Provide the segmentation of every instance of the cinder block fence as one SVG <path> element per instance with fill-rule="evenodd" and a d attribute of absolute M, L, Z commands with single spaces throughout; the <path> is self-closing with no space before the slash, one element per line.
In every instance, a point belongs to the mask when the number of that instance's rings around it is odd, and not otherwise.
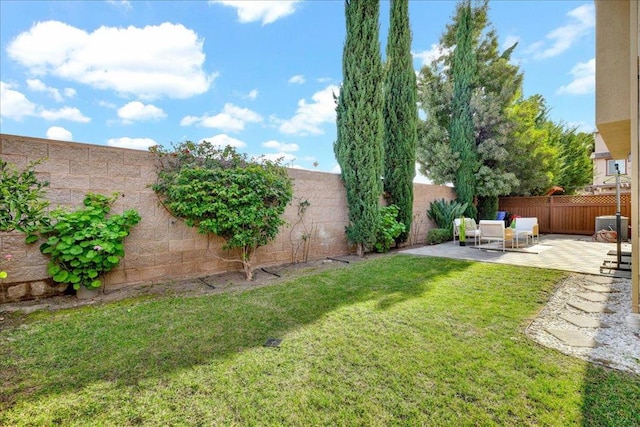
<path fill-rule="evenodd" d="M 223 242 L 220 238 L 201 235 L 178 219 L 171 216 L 161 204 L 150 186 L 157 179 L 153 156 L 149 152 L 73 142 L 67 142 L 4 134 L 0 134 L 0 157 L 22 169 L 32 160 L 47 159 L 36 168 L 39 178 L 51 182 L 45 193 L 51 204 L 50 209 L 60 206 L 78 207 L 88 192 L 107 194 L 118 192 L 122 194 L 111 212 L 120 213 L 126 209 L 136 209 L 143 219 L 125 240 L 125 255 L 119 267 L 104 277 L 105 286 L 110 289 L 141 283 L 155 283 L 210 275 L 240 269 L 240 264 L 222 261 L 233 256 L 222 250 Z M 349 220 L 345 191 L 339 175 L 298 169 L 289 169 L 288 173 L 294 179 L 294 199 L 284 214 L 287 223 L 273 243 L 258 249 L 254 265 L 262 267 L 343 255 L 351 252 L 344 232 Z M 2 291 L 0 303 L 25 299 L 45 297 L 60 293 L 66 287 L 54 284 L 45 270 L 48 258 L 39 252 L 39 243 L 26 245 L 22 233 L 0 233 L 0 255 L 11 253 L 14 259 L 2 267 L 9 273 L 8 279 L 0 280 Z M 414 184 L 414 231 L 410 243 L 423 243 L 428 229 L 434 226 L 425 215 L 431 201 L 443 198 L 450 200 L 456 197 L 450 187 Z M 309 204 L 302 216 L 299 207 L 304 201 Z"/>

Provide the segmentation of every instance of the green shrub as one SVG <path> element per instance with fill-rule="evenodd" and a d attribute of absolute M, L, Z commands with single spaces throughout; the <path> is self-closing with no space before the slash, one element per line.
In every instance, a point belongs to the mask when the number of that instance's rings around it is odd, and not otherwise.
<path fill-rule="evenodd" d="M 55 210 L 50 214 L 55 223 L 42 229 L 42 235 L 49 238 L 40 247 L 41 252 L 52 256 L 47 269 L 55 282 L 70 284 L 77 290 L 83 285 L 89 289 L 101 287 L 99 276 L 116 267 L 124 255 L 124 238 L 129 235 L 130 229 L 142 219 L 135 210 L 127 210 L 121 215 L 112 215 L 107 219 L 111 204 L 115 201 L 119 194 L 115 193 L 110 197 L 97 194 L 87 194 L 84 200 L 84 207 L 71 212 L 60 209 Z"/>
<path fill-rule="evenodd" d="M 35 172 L 35 166 L 44 160 L 35 161 L 28 164 L 25 169 L 19 170 L 12 164 L 0 159 L 0 231 L 7 232 L 15 230 L 26 234 L 26 243 L 34 243 L 38 238 L 36 233 L 39 228 L 50 224 L 46 212 L 49 202 L 44 199 L 44 188 L 50 184 L 45 181 L 39 181 Z"/>
<path fill-rule="evenodd" d="M 467 203 L 461 203 L 457 201 L 453 201 L 449 202 L 444 199 L 440 199 L 430 203 L 430 207 L 427 211 L 427 216 L 435 222 L 438 228 L 448 228 L 452 227 L 453 220 L 463 215 L 467 207 Z"/>
<path fill-rule="evenodd" d="M 394 243 L 396 238 L 406 230 L 406 228 L 404 224 L 397 221 L 397 217 L 400 209 L 395 205 L 390 205 L 380 208 L 380 215 L 381 221 L 379 225 L 376 237 L 376 242 L 374 246 L 375 250 L 380 253 L 387 252 Z"/>
<path fill-rule="evenodd" d="M 275 239 L 285 222 L 282 216 L 293 195 L 293 183 L 284 166 L 278 161 L 269 161 L 263 158 L 250 160 L 246 154 L 237 153 L 233 147 L 219 148 L 206 141 L 198 144 L 187 141 L 168 150 L 158 147 L 152 148 L 159 166 L 158 181 L 153 187 L 166 208 L 175 216 L 184 219 L 187 226 L 196 227 L 199 233 L 217 235 L 225 240 L 224 250 L 240 249 L 240 258 L 230 260 L 242 263 L 246 280 L 253 280 L 253 260 L 258 247 L 266 245 Z"/>
<path fill-rule="evenodd" d="M 450 228 L 433 228 L 428 231 L 426 239 L 426 244 L 432 245 L 446 242 L 452 239 L 452 232 Z"/>

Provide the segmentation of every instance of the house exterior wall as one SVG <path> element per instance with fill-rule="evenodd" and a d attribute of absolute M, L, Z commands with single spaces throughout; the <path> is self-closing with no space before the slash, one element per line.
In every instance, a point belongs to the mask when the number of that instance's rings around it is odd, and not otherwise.
<path fill-rule="evenodd" d="M 634 166 L 640 164 L 640 142 L 638 130 L 640 123 L 640 117 L 638 112 L 639 100 L 640 25 L 640 13 L 639 0 L 595 0 L 596 12 L 596 125 L 609 151 L 615 159 L 628 157 Z M 640 175 L 637 166 L 631 169 L 632 238 L 632 290 L 631 313 L 628 319 L 629 324 L 640 328 L 640 245 Z"/>
<path fill-rule="evenodd" d="M 152 154 L 142 151 L 71 142 L 66 142 L 12 135 L 0 134 L 0 158 L 23 168 L 31 161 L 46 158 L 36 169 L 39 178 L 51 182 L 45 193 L 51 204 L 50 209 L 62 206 L 73 208 L 81 205 L 87 192 L 106 194 L 119 191 L 122 195 L 113 206 L 112 213 L 120 213 L 127 209 L 136 209 L 143 219 L 125 240 L 125 255 L 118 268 L 107 274 L 104 279 L 105 286 L 112 289 L 130 285 L 204 276 L 240 269 L 240 264 L 225 262 L 219 258 L 233 258 L 222 249 L 224 242 L 220 238 L 201 235 L 165 210 L 150 186 L 156 179 L 156 171 Z M 348 209 L 345 190 L 339 175 L 296 169 L 287 169 L 294 183 L 294 198 L 284 215 L 287 224 L 269 245 L 258 249 L 254 266 L 266 266 L 321 259 L 351 253 L 344 230 L 348 223 Z M 13 261 L 4 266 L 10 276 L 3 281 L 2 301 L 46 296 L 60 291 L 48 277 L 46 269 L 48 258 L 40 253 L 38 244 L 24 245 L 24 235 L 17 233 L 0 233 L 0 254 L 12 253 Z M 421 184 L 415 184 L 414 189 L 414 230 L 409 243 L 425 242 L 427 230 L 435 225 L 425 217 L 431 201 L 443 198 L 450 201 L 456 197 L 450 187 Z M 310 204 L 303 215 L 299 215 L 299 204 L 305 200 Z"/>
<path fill-rule="evenodd" d="M 593 193 L 615 193 L 616 189 L 615 174 L 610 174 L 608 168 L 608 162 L 614 160 L 625 162 L 626 172 L 621 175 L 621 191 L 629 191 L 630 187 L 632 163 L 629 156 L 622 159 L 614 159 L 599 132 L 595 132 L 595 145 L 594 152 L 592 156 L 593 166 L 593 180 L 591 188 Z"/>

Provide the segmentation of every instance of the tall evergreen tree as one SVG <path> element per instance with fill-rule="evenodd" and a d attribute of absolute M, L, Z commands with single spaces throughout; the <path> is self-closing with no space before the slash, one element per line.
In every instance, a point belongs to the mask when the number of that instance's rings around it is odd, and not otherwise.
<path fill-rule="evenodd" d="M 384 189 L 390 203 L 396 205 L 399 209 L 397 220 L 405 225 L 405 232 L 398 237 L 397 242 L 405 242 L 409 234 L 413 215 L 413 179 L 415 175 L 415 155 L 417 136 L 417 94 L 416 79 L 411 52 L 411 37 L 408 7 L 408 0 L 391 0 L 390 25 L 387 44 L 387 64 L 385 85 L 384 123 L 385 127 L 384 150 Z"/>
<path fill-rule="evenodd" d="M 473 25 L 469 0 L 465 0 L 461 12 L 459 24 L 456 33 L 456 46 L 453 53 L 452 64 L 453 95 L 449 133 L 452 152 L 459 153 L 460 165 L 455 174 L 454 184 L 458 201 L 468 204 L 466 216 L 476 217 L 473 201 L 476 193 L 475 174 L 478 167 L 475 144 L 473 114 L 471 107 L 471 103 L 474 86 L 474 78 L 477 71 L 477 67 L 473 43 Z"/>
<path fill-rule="evenodd" d="M 493 217 L 495 208 L 485 208 L 497 206 L 497 196 L 508 194 L 518 181 L 513 171 L 513 164 L 509 163 L 510 134 L 514 126 L 513 119 L 504 112 L 514 103 L 522 87 L 522 77 L 517 66 L 509 63 L 515 44 L 500 54 L 497 33 L 491 28 L 488 18 L 488 1 L 479 2 L 478 6 L 470 7 L 470 0 L 464 0 L 458 5 L 453 21 L 445 30 L 441 38 L 441 56 L 423 68 L 418 83 L 418 96 L 421 107 L 426 115 L 425 121 L 419 123 L 418 132 L 417 158 L 421 171 L 438 184 L 455 182 L 464 165 L 459 152 L 455 151 L 452 138 L 453 102 L 460 99 L 453 95 L 456 78 L 453 65 L 458 49 L 457 37 L 462 29 L 463 17 L 470 15 L 471 29 L 466 31 L 471 37 L 472 49 L 475 53 L 476 66 L 471 95 L 471 111 L 474 125 L 475 177 L 475 193 L 478 197 L 478 206 L 483 208 L 484 215 L 478 215 L 481 219 Z"/>
<path fill-rule="evenodd" d="M 362 256 L 367 249 L 375 242 L 377 229 L 380 219 L 379 200 L 382 193 L 384 123 L 382 114 L 383 104 L 382 76 L 383 72 L 380 53 L 379 30 L 379 0 L 345 0 L 346 38 L 343 51 L 343 82 L 337 105 L 337 138 L 333 148 L 342 172 L 342 178 L 345 184 L 349 209 L 349 223 L 347 234 L 349 241 L 356 244 L 358 254 Z"/>

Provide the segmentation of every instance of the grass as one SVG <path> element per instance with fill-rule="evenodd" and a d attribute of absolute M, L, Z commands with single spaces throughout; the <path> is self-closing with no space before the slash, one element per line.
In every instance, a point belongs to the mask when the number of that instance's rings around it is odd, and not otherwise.
<path fill-rule="evenodd" d="M 588 364 L 533 343 L 522 334 L 528 322 L 541 309 L 563 274 L 555 271 L 443 259 L 397 255 L 385 257 L 259 289 L 216 296 L 130 300 L 108 305 L 32 315 L 22 325 L 0 332 L 0 425 L 435 425 L 537 425 L 640 426 L 640 378 Z M 268 337 L 283 338 L 280 349 L 262 346 Z"/>

